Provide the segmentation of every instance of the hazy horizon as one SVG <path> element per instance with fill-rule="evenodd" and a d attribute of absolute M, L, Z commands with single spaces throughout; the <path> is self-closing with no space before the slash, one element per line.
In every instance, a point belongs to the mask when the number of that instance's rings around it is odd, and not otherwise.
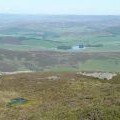
<path fill-rule="evenodd" d="M 118 0 L 108 0 L 104 1 L 104 0 L 99 1 L 93 0 L 83 0 L 85 1 L 79 0 L 73 0 L 69 1 L 69 0 L 64 1 L 64 0 L 59 1 L 53 0 L 46 0 L 42 1 L 38 0 L 23 0 L 19 1 L 15 0 L 7 1 L 9 0 L 3 0 L 5 1 L 0 1 L 0 14 L 21 14 L 42 15 L 120 15 L 120 9 L 119 4 L 120 6 L 120 1 Z"/>
<path fill-rule="evenodd" d="M 38 14 L 24 13 L 0 13 L 0 15 L 24 15 L 22 16 L 26 15 L 30 16 L 28 15 L 33 16 L 120 16 L 120 14 L 46 14 L 48 13 L 44 14 Z"/>

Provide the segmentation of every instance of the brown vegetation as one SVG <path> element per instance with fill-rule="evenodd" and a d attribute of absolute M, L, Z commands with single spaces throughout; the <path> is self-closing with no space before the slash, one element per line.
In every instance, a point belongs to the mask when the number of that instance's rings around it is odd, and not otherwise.
<path fill-rule="evenodd" d="M 96 78 L 87 77 L 73 73 L 63 73 L 41 72 L 39 73 L 29 73 L 19 74 L 13 75 L 1 76 L 0 81 L 0 120 L 56 120 L 109 120 L 119 120 L 120 118 L 120 113 L 119 115 L 120 107 L 120 77 L 119 75 L 108 81 L 104 80 L 100 80 Z M 15 99 L 13 98 L 23 98 L 28 100 L 28 102 L 24 104 L 20 105 L 7 106 L 11 99 Z"/>

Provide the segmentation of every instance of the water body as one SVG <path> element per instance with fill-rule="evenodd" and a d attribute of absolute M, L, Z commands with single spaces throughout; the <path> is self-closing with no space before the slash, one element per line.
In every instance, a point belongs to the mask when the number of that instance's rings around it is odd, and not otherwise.
<path fill-rule="evenodd" d="M 58 48 L 56 49 L 59 50 L 70 51 L 72 52 L 75 51 L 73 52 L 83 50 L 87 48 L 83 45 L 76 45 L 74 46 L 61 46 Z"/>
<path fill-rule="evenodd" d="M 72 50 L 71 48 L 72 51 L 84 50 L 86 48 L 84 46 L 80 47 L 79 45 L 75 46 L 72 46 Z"/>

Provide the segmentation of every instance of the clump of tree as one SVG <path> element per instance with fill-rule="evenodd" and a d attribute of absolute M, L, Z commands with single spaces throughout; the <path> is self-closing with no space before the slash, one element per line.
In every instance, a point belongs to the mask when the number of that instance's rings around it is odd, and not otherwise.
<path fill-rule="evenodd" d="M 68 50 L 73 48 L 70 46 L 58 46 L 57 49 Z"/>

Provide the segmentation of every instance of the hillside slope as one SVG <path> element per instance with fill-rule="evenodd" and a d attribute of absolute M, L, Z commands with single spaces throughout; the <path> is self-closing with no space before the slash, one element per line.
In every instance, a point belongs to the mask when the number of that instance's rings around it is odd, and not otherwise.
<path fill-rule="evenodd" d="M 111 80 L 100 80 L 96 78 L 88 77 L 77 74 L 74 72 L 68 72 L 64 73 L 60 72 L 57 73 L 53 72 L 41 72 L 37 73 L 25 73 L 13 75 L 9 75 L 1 76 L 0 79 L 0 120 L 119 120 L 120 118 L 120 113 L 119 115 L 120 107 L 120 75 L 119 75 L 115 77 Z"/>
<path fill-rule="evenodd" d="M 120 53 L 118 52 L 84 52 L 66 52 L 48 51 L 14 51 L 10 50 L 0 49 L 0 71 L 3 72 L 30 71 L 94 71 L 113 72 L 120 72 Z"/>

